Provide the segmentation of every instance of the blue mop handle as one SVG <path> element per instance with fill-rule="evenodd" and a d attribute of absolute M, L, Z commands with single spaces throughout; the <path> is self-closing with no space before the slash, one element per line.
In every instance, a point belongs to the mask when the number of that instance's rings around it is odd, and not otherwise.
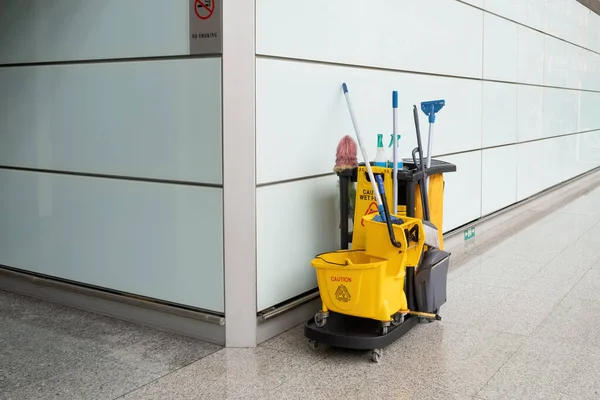
<path fill-rule="evenodd" d="M 393 90 L 392 95 L 393 119 L 393 130 L 392 134 L 393 148 L 393 193 L 392 198 L 393 210 L 393 214 L 397 214 L 399 198 L 398 197 L 398 169 L 399 159 L 397 131 L 398 131 L 398 92 Z"/>
<path fill-rule="evenodd" d="M 384 194 L 385 192 L 383 180 L 383 177 L 380 175 L 376 175 L 375 177 L 378 189 L 380 194 Z M 378 210 L 381 217 L 383 221 L 386 221 L 385 209 L 383 203 L 382 201 L 382 203 L 378 205 Z"/>

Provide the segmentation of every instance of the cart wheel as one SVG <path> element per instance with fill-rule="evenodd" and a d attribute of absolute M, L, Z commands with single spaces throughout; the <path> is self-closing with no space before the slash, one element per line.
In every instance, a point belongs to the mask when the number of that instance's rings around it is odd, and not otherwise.
<path fill-rule="evenodd" d="M 314 351 L 317 350 L 318 346 L 318 342 L 317 342 L 314 340 L 310 339 L 308 343 L 309 344 L 309 348 Z"/>
<path fill-rule="evenodd" d="M 404 321 L 404 315 L 401 314 L 401 313 L 397 313 L 393 315 L 392 323 L 394 326 L 398 326 L 402 324 Z"/>
<path fill-rule="evenodd" d="M 386 325 L 382 326 L 381 331 L 382 335 L 386 335 L 388 332 L 388 327 L 389 326 Z"/>
<path fill-rule="evenodd" d="M 382 357 L 383 353 L 382 349 L 374 349 L 372 352 L 372 361 L 376 363 L 379 363 Z"/>
<path fill-rule="evenodd" d="M 316 313 L 318 314 L 315 314 L 314 320 L 317 327 L 321 328 L 324 327 L 327 321 L 327 317 L 320 312 Z"/>

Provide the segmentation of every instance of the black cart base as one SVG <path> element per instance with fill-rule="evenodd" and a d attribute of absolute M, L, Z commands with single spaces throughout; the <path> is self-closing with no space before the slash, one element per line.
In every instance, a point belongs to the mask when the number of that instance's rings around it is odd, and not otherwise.
<path fill-rule="evenodd" d="M 383 353 L 383 349 L 391 344 L 404 335 L 420 322 L 420 318 L 415 316 L 409 315 L 405 317 L 404 322 L 397 326 L 391 325 L 386 335 L 381 334 L 381 322 L 373 320 L 338 314 L 330 312 L 325 326 L 321 327 L 316 326 L 314 319 L 307 321 L 304 326 L 304 334 L 309 340 L 311 347 L 316 348 L 319 344 L 323 344 L 335 347 L 359 350 L 372 350 L 372 361 L 379 362 Z"/>

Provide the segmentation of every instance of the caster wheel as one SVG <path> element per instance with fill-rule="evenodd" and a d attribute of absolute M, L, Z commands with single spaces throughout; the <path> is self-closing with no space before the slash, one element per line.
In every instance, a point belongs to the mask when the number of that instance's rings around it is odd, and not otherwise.
<path fill-rule="evenodd" d="M 309 348 L 314 351 L 318 349 L 318 342 L 317 342 L 314 340 L 309 340 L 308 345 L 309 343 Z"/>
<path fill-rule="evenodd" d="M 372 361 L 376 363 L 379 363 L 381 359 L 383 354 L 382 349 L 376 349 L 372 351 Z"/>
<path fill-rule="evenodd" d="M 383 325 L 381 329 L 381 333 L 382 335 L 386 335 L 388 333 L 389 329 L 387 325 Z"/>
<path fill-rule="evenodd" d="M 315 315 L 314 319 L 316 326 L 320 328 L 324 327 L 327 321 L 327 317 L 322 313 L 320 312 Z"/>
<path fill-rule="evenodd" d="M 397 326 L 401 325 L 404 321 L 404 315 L 401 314 L 401 313 L 397 313 L 393 315 L 392 324 L 392 325 Z"/>

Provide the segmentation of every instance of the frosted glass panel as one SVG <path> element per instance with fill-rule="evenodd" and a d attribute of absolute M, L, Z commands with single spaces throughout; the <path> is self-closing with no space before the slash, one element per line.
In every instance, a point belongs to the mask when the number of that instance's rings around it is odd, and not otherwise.
<path fill-rule="evenodd" d="M 151 57 L 188 54 L 188 0 L 11 0 L 1 0 L 0 6 L 0 64 L 139 57 Z"/>
<path fill-rule="evenodd" d="M 0 183 L 3 193 L 0 200 L 0 264 L 83 283 L 219 312 L 223 311 L 222 189 L 139 182 L 4 170 L 0 170 Z"/>
<path fill-rule="evenodd" d="M 24 167 L 190 181 L 218 184 L 222 182 L 221 163 L 222 148 L 221 83 L 221 58 L 168 60 L 155 61 L 0 68 L 0 164 Z"/>

